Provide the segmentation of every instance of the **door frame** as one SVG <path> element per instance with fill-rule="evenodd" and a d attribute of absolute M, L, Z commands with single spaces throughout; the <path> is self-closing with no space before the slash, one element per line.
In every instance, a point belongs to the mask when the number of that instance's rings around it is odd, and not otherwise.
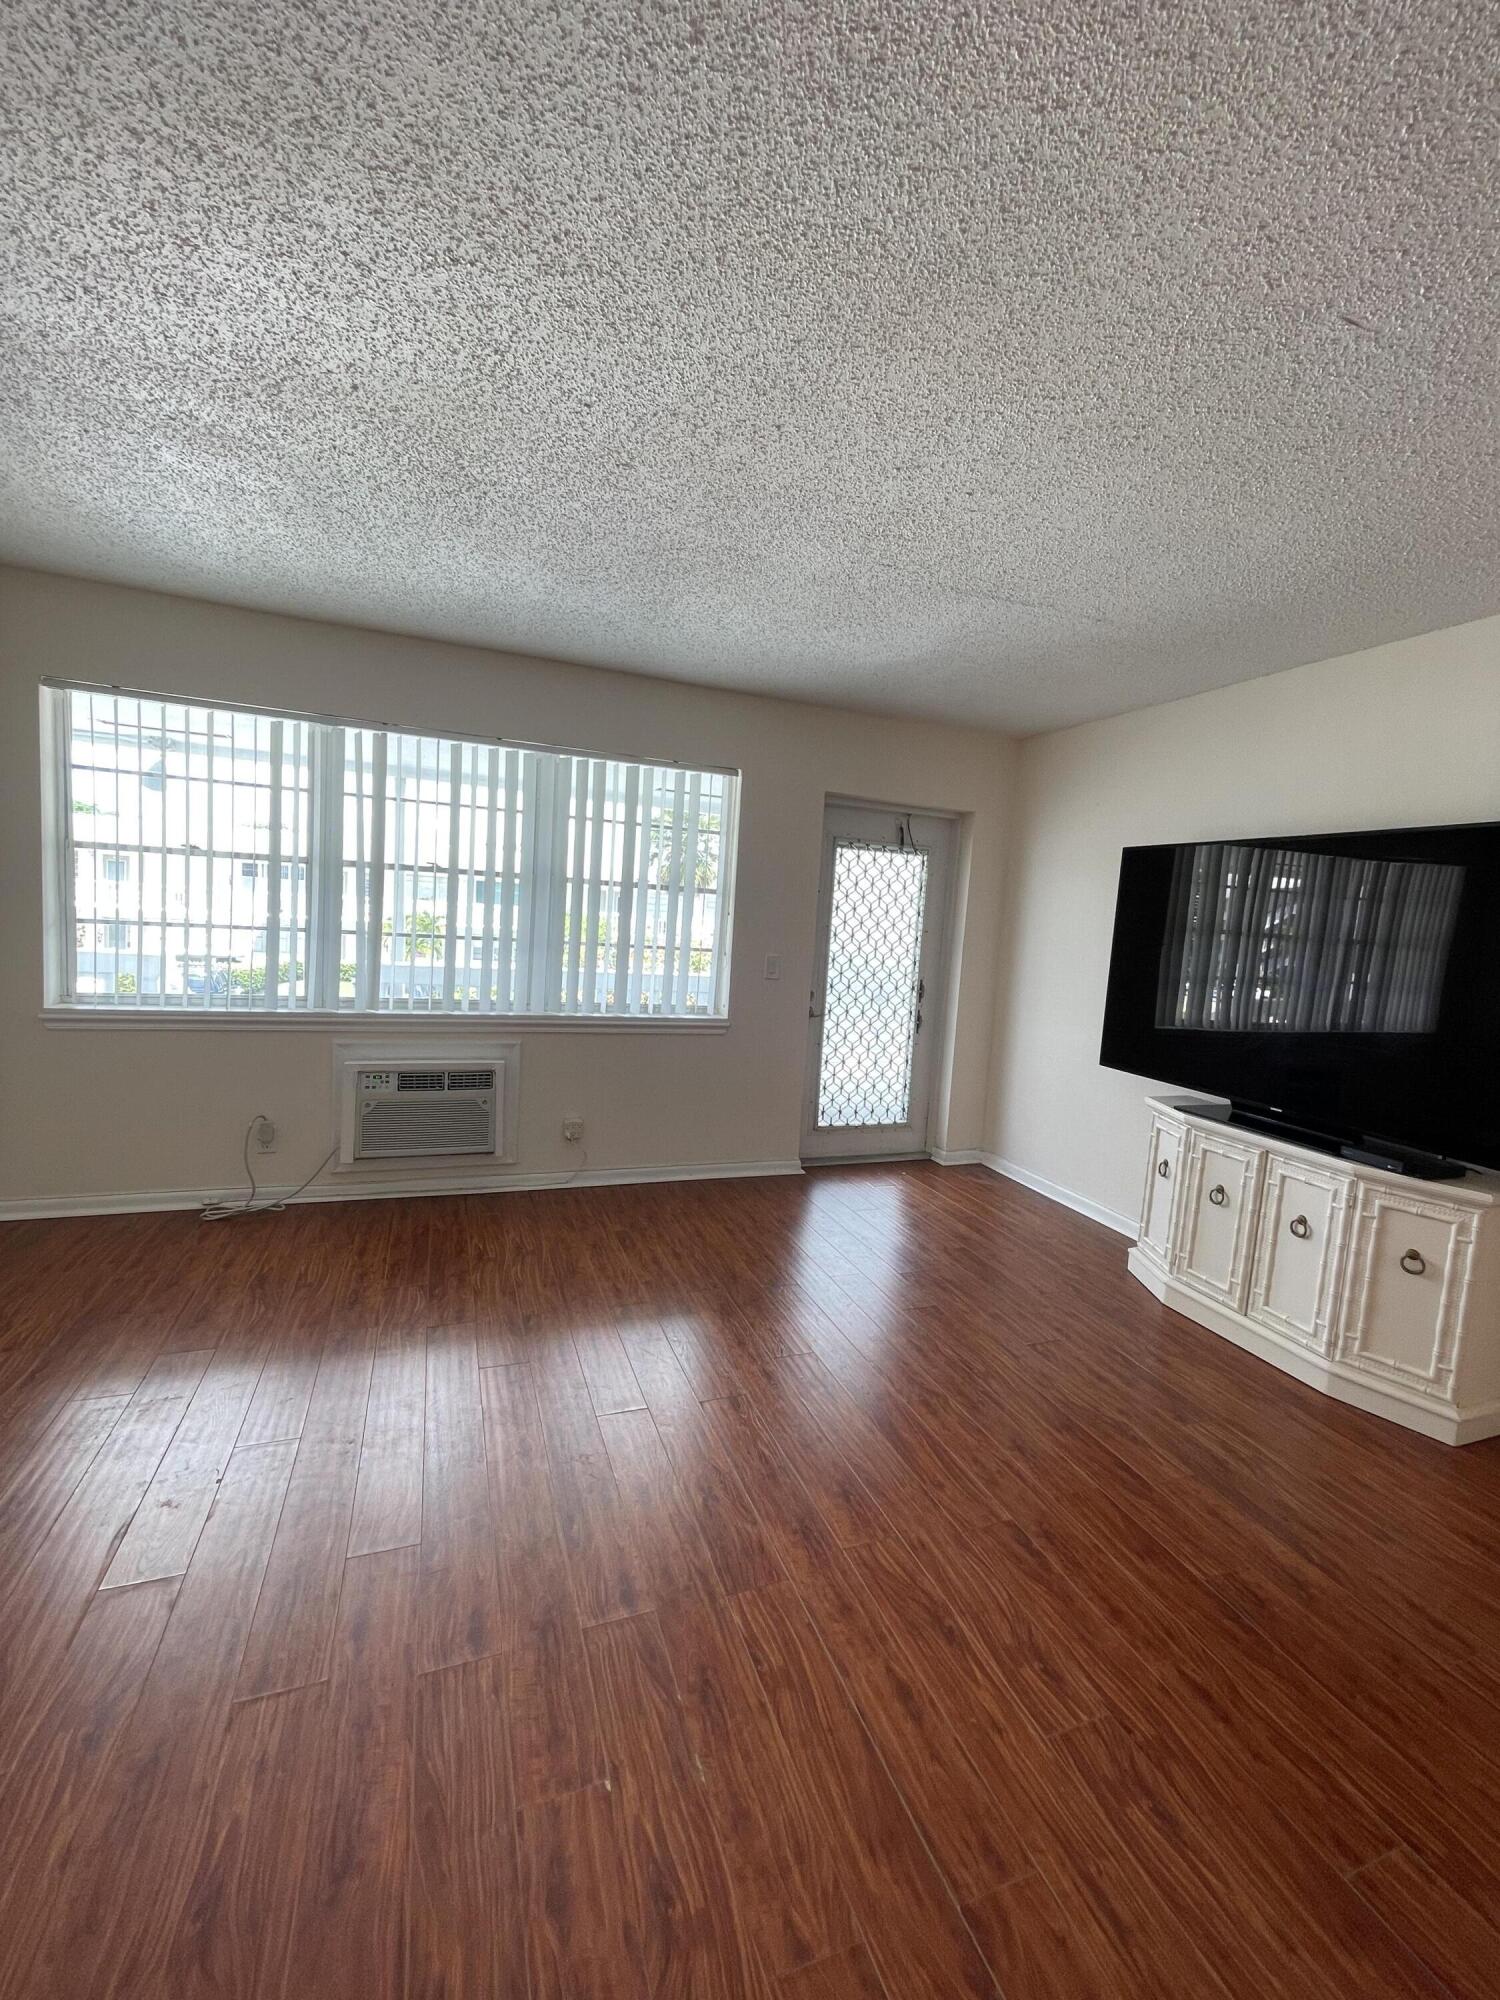
<path fill-rule="evenodd" d="M 946 1024 L 959 867 L 962 815 L 941 809 L 827 794 L 824 803 L 804 1085 L 800 1153 L 805 1162 L 830 1164 L 929 1157 L 942 1064 L 940 1024 Z M 919 1056 L 926 1066 L 925 1102 L 914 1120 L 904 1127 L 830 1128 L 826 1137 L 815 1124 L 822 1046 L 820 997 L 826 981 L 835 850 L 841 831 L 833 817 L 841 812 L 870 814 L 886 821 L 893 836 L 901 821 L 924 821 L 941 825 L 944 848 L 939 864 L 929 873 L 928 889 L 933 888 L 932 873 L 940 874 L 939 894 L 924 903 L 922 954 L 930 962 L 923 975 L 927 985 L 921 1003 L 923 1025 L 934 1033 Z M 881 1145 L 880 1134 L 889 1134 L 892 1143 Z M 835 1134 L 850 1135 L 841 1146 Z"/>

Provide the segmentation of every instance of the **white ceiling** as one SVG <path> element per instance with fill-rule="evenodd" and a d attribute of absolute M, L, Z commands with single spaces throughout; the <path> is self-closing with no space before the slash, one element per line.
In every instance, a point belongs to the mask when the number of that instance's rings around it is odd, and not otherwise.
<path fill-rule="evenodd" d="M 0 396 L 5 554 L 27 562 L 219 598 L 746 688 L 1030 730 L 1136 706 L 1500 608 L 1495 522 L 1500 14 L 1482 0 L 1411 4 L 889 0 L 753 5 L 381 0 L 10 0 L 1 47 L 12 246 Z"/>

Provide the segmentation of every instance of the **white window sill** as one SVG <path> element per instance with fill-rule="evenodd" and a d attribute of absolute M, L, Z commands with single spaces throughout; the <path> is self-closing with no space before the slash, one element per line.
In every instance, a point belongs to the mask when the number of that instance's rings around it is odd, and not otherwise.
<path fill-rule="evenodd" d="M 42 1008 L 39 1018 L 47 1028 L 66 1030 L 162 1030 L 294 1032 L 370 1032 L 388 1035 L 436 1033 L 445 1036 L 496 1033 L 646 1035 L 723 1033 L 731 1026 L 728 1017 L 587 1015 L 532 1015 L 365 1012 L 246 1012 L 97 1008 L 82 1006 Z"/>

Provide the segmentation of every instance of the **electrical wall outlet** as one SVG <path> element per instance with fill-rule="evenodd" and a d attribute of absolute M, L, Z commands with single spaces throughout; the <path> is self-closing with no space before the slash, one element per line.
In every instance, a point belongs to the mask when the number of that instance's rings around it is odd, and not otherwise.
<path fill-rule="evenodd" d="M 279 1131 L 274 1122 L 267 1117 L 261 1116 L 256 1119 L 253 1136 L 254 1149 L 260 1155 L 274 1154 L 279 1149 Z"/>
<path fill-rule="evenodd" d="M 567 1143 L 581 1143 L 584 1135 L 584 1120 L 577 1116 L 566 1116 L 562 1122 L 562 1136 Z"/>

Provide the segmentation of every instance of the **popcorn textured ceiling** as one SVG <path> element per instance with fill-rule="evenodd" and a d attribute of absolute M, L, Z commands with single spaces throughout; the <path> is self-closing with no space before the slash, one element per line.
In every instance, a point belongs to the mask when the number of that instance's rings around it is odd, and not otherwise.
<path fill-rule="evenodd" d="M 268 0 L 10 0 L 3 35 L 8 358 L 0 383 L 5 554 L 23 562 L 245 603 L 781 694 L 1030 730 L 1120 710 L 1495 611 L 1500 15 L 1481 1 L 1104 5 L 1102 0 L 765 5 Z"/>

